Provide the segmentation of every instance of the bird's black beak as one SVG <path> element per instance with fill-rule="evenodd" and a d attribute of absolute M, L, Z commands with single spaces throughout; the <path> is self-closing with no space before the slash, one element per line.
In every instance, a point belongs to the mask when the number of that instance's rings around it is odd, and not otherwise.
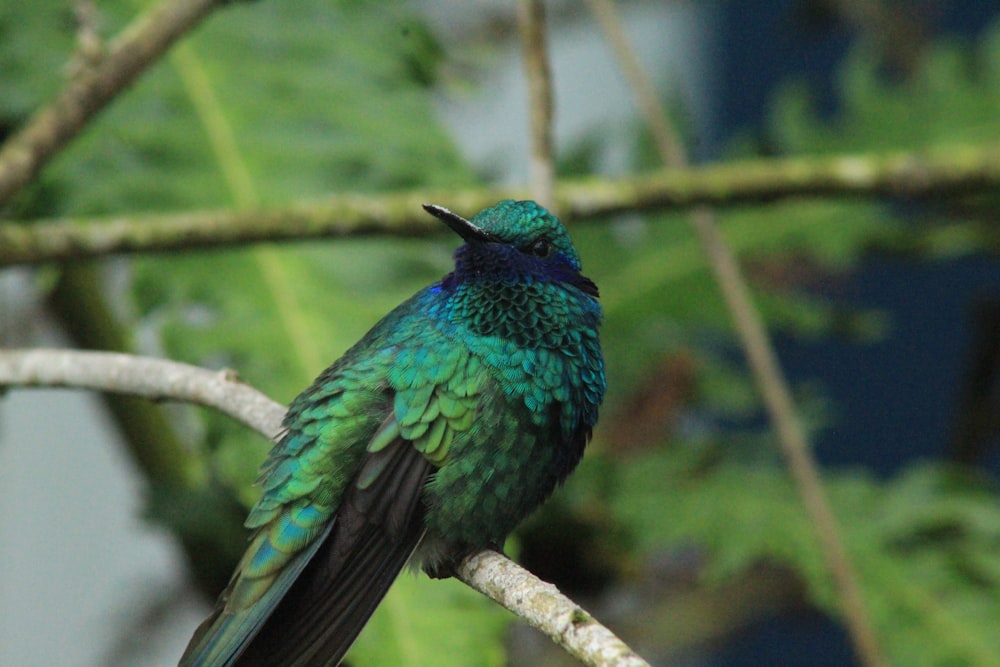
<path fill-rule="evenodd" d="M 473 224 L 473 223 L 443 207 L 431 204 L 424 204 L 423 207 L 425 211 L 442 221 L 466 241 L 491 242 L 497 241 L 496 237 L 492 234 Z"/>

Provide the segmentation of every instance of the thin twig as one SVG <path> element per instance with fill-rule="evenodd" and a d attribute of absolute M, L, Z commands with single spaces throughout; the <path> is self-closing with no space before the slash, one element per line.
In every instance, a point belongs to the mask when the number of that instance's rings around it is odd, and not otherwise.
<path fill-rule="evenodd" d="M 74 13 L 77 26 L 75 51 L 69 66 L 69 79 L 78 78 L 89 68 L 101 62 L 105 55 L 105 47 L 100 36 L 100 22 L 98 12 L 93 0 L 75 0 L 74 5 Z"/>
<path fill-rule="evenodd" d="M 8 201 L 40 171 L 42 167 L 84 127 L 86 123 L 127 87 L 180 37 L 190 30 L 226 0 L 166 0 L 134 20 L 109 46 L 106 54 L 98 60 L 78 69 L 55 100 L 35 113 L 29 121 L 0 148 L 0 206 Z"/>
<path fill-rule="evenodd" d="M 280 433 L 285 407 L 253 388 L 239 381 L 231 371 L 212 371 L 183 363 L 116 353 L 45 349 L 0 350 L 0 388 L 61 387 L 78 388 L 140 396 L 154 400 L 171 400 L 189 402 L 218 410 L 272 440 Z M 459 577 L 466 584 L 502 605 L 545 634 L 585 664 L 594 667 L 650 667 L 615 635 L 555 588 L 496 552 L 485 551 L 467 558 L 459 568 Z"/>
<path fill-rule="evenodd" d="M 854 571 L 840 535 L 840 529 L 823 490 L 820 476 L 800 421 L 797 416 L 789 388 L 762 320 L 752 302 L 748 288 L 733 252 L 725 242 L 711 210 L 700 205 L 692 213 L 691 222 L 717 279 L 747 356 L 748 362 L 771 419 L 802 502 L 811 519 L 830 572 L 840 594 L 844 615 L 857 655 L 866 666 L 875 667 L 884 662 Z M 610 0 L 587 0 L 600 23 L 635 93 L 642 111 L 655 136 L 663 161 L 672 168 L 684 168 L 687 161 L 681 142 L 667 121 L 667 117 L 645 72 L 636 58 Z"/>
<path fill-rule="evenodd" d="M 758 388 L 761 393 L 802 503 L 810 517 L 831 575 L 841 598 L 843 614 L 858 657 L 867 667 L 876 667 L 884 663 L 854 570 L 842 540 L 839 525 L 826 497 L 818 468 L 795 408 L 786 379 L 777 360 L 773 346 L 759 314 L 752 303 L 748 288 L 732 251 L 725 242 L 711 212 L 699 207 L 692 215 L 691 223 L 713 268 L 745 351 Z"/>
<path fill-rule="evenodd" d="M 682 168 L 687 161 L 683 144 L 666 123 L 663 109 L 657 96 L 656 89 L 638 58 L 620 21 L 613 4 L 610 0 L 587 0 L 588 7 L 597 20 L 613 52 L 634 96 L 637 105 L 653 135 L 658 150 L 665 164 L 674 169 Z"/>
<path fill-rule="evenodd" d="M 954 145 L 921 151 L 756 160 L 665 171 L 619 179 L 586 178 L 560 182 L 555 189 L 556 207 L 564 220 L 591 218 L 626 211 L 653 211 L 704 204 L 723 205 L 776 201 L 788 197 L 815 196 L 917 197 L 993 190 L 1000 186 L 1000 146 Z M 441 226 L 422 212 L 421 203 L 447 201 L 451 208 L 469 215 L 502 199 L 532 197 L 528 189 L 473 188 L 447 191 L 422 190 L 379 195 L 337 195 L 321 200 L 274 209 L 198 211 L 166 214 L 36 220 L 27 224 L 12 221 L 0 222 L 0 267 L 95 257 L 111 254 L 231 246 L 254 242 L 387 234 L 417 236 L 439 231 Z"/>
<path fill-rule="evenodd" d="M 531 159 L 531 186 L 534 199 L 555 213 L 553 142 L 552 128 L 553 120 L 553 98 L 546 35 L 545 10 L 543 0 L 519 0 L 517 13 L 519 29 L 521 36 L 524 66 L 527 78 L 530 115 Z"/>

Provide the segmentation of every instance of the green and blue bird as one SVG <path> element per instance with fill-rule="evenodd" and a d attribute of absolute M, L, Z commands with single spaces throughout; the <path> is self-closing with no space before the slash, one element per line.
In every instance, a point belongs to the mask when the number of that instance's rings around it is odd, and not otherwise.
<path fill-rule="evenodd" d="M 197 630 L 179 664 L 181 667 L 338 665 L 406 562 L 412 557 L 432 578 L 448 577 L 466 556 L 484 549 L 500 550 L 508 534 L 554 490 L 576 466 L 591 435 L 605 390 L 605 373 L 598 332 L 602 317 L 596 284 L 581 273 L 580 258 L 561 222 L 535 202 L 505 200 L 467 220 L 440 206 L 423 206 L 465 240 L 455 254 L 455 270 L 394 309 L 293 401 L 284 420 L 285 433 L 262 467 L 263 494 L 245 523 L 253 531 L 249 546 L 211 615 Z"/>

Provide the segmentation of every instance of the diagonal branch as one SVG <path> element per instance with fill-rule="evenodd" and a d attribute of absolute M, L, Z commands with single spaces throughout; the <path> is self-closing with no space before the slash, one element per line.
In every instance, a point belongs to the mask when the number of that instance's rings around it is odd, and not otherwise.
<path fill-rule="evenodd" d="M 77 388 L 134 395 L 156 400 L 174 400 L 194 403 L 220 411 L 272 440 L 280 433 L 285 408 L 257 390 L 239 381 L 231 371 L 212 371 L 178 362 L 117 353 L 43 349 L 0 350 L 0 388 L 58 387 Z M 545 634 L 584 664 L 593 667 L 649 667 L 648 663 L 636 655 L 625 643 L 552 585 L 542 581 L 501 554 L 485 551 L 467 558 L 459 567 L 458 576 L 463 582 L 502 605 Z"/>
<path fill-rule="evenodd" d="M 112 42 L 107 53 L 94 62 L 79 67 L 61 93 L 47 106 L 36 112 L 24 127 L 11 137 L 0 149 L 0 205 L 7 202 L 42 169 L 44 165 L 84 127 L 86 123 L 127 87 L 177 40 L 226 0 L 166 0 L 139 17 Z"/>
<path fill-rule="evenodd" d="M 497 602 L 546 635 L 585 665 L 625 667 L 649 667 L 648 663 L 636 654 L 620 639 L 583 609 L 559 591 L 553 584 L 542 581 L 528 571 L 497 552 L 487 550 L 470 556 L 458 567 L 458 578 L 471 587 Z"/>
<path fill-rule="evenodd" d="M 714 213 L 704 205 L 694 208 L 690 222 L 716 277 L 746 354 L 750 368 L 765 405 L 802 503 L 811 519 L 829 571 L 839 592 L 843 613 L 856 653 L 863 664 L 874 667 L 885 663 L 868 614 L 857 578 L 840 535 L 840 529 L 823 489 L 819 472 L 774 349 L 760 315 L 752 303 L 749 289 L 733 252 L 721 234 Z M 643 68 L 636 57 L 610 0 L 587 0 L 599 22 L 635 93 L 641 110 L 654 134 L 662 160 L 671 168 L 680 169 L 688 165 L 682 143 L 666 119 L 666 115 Z"/>

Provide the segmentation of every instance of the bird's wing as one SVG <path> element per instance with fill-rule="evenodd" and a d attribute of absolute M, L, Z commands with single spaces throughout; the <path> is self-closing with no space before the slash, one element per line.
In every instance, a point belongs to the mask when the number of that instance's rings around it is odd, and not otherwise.
<path fill-rule="evenodd" d="M 445 458 L 455 436 L 471 427 L 478 403 L 476 395 L 486 381 L 479 363 L 460 350 L 437 356 L 436 364 L 421 356 L 397 355 L 392 410 L 368 442 L 362 459 L 340 502 L 333 528 L 257 636 L 252 640 L 239 664 L 308 667 L 339 664 L 424 535 L 422 495 L 430 476 Z M 411 365 L 418 365 L 422 373 L 410 378 Z"/>
<path fill-rule="evenodd" d="M 389 444 L 376 451 L 367 453 L 358 474 L 348 488 L 330 531 L 245 651 L 238 665 L 284 665 L 298 667 L 339 664 L 417 545 L 424 532 L 420 504 L 421 493 L 432 466 L 408 441 L 395 435 Z M 387 423 L 389 431 L 395 429 L 395 419 L 390 417 Z"/>
<path fill-rule="evenodd" d="M 389 393 L 346 389 L 318 382 L 303 399 L 292 406 L 287 420 L 290 429 L 264 465 L 264 495 L 246 521 L 256 531 L 228 586 L 219 599 L 216 611 L 198 628 L 180 662 L 180 667 L 221 667 L 238 664 L 327 665 L 311 655 L 333 655 L 339 661 L 419 541 L 423 531 L 418 502 L 432 464 L 400 434 Z"/>
<path fill-rule="evenodd" d="M 349 352 L 294 401 L 285 420 L 288 432 L 266 461 L 262 478 L 264 494 L 246 522 L 256 532 L 214 614 L 197 629 L 179 667 L 227 667 L 231 665 L 335 665 L 341 659 L 423 536 L 424 529 L 422 496 L 429 477 L 442 465 L 457 434 L 469 430 L 489 378 L 481 363 L 463 345 L 417 346 L 398 344 L 389 334 L 401 328 L 391 315 L 365 337 L 368 350 Z"/>
<path fill-rule="evenodd" d="M 232 665 L 335 665 L 342 658 L 424 534 L 420 497 L 429 476 L 444 459 L 455 435 L 471 426 L 483 377 L 479 363 L 464 353 L 441 354 L 436 363 L 405 353 L 398 354 L 389 385 L 378 391 L 357 389 L 345 372 L 331 372 L 293 403 L 286 421 L 290 429 L 264 465 L 264 495 L 246 521 L 255 534 L 214 614 L 197 629 L 179 667 L 226 667 Z"/>

